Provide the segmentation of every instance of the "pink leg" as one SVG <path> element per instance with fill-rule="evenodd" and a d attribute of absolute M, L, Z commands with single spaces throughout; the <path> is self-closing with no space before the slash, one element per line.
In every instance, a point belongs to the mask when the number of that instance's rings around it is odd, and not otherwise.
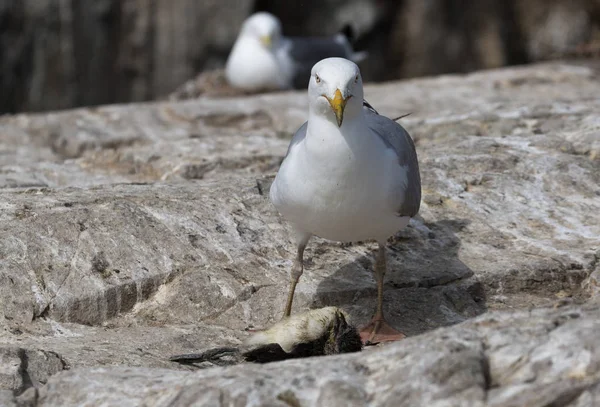
<path fill-rule="evenodd" d="M 287 299 L 286 306 L 284 310 L 283 318 L 289 317 L 291 313 L 294 295 L 296 286 L 300 278 L 303 273 L 303 254 L 309 239 L 310 239 L 310 235 L 302 237 L 299 242 L 297 251 L 297 255 L 291 270 L 291 275 L 290 286 Z"/>
<path fill-rule="evenodd" d="M 385 243 L 380 243 L 375 266 L 375 273 L 378 291 L 376 312 L 371 322 L 361 329 L 360 334 L 364 344 L 367 345 L 382 342 L 396 341 L 405 338 L 406 336 L 389 325 L 385 319 L 383 312 L 383 297 L 384 277 L 386 270 L 386 262 Z"/>

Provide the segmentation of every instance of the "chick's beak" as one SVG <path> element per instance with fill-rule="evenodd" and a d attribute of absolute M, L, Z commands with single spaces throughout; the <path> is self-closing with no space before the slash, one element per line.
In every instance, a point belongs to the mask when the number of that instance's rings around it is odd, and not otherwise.
<path fill-rule="evenodd" d="M 344 98 L 340 90 L 336 89 L 333 99 L 326 97 L 329 102 L 332 109 L 336 117 L 338 127 L 341 127 L 343 120 L 344 111 L 347 101 L 351 96 L 345 99 Z"/>
<path fill-rule="evenodd" d="M 272 43 L 272 39 L 270 35 L 263 35 L 265 36 L 261 36 L 260 39 L 261 43 L 267 48 L 271 48 Z"/>

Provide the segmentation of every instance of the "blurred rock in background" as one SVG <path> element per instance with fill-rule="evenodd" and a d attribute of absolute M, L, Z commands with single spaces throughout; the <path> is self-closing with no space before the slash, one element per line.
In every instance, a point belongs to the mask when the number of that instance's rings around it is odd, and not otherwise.
<path fill-rule="evenodd" d="M 267 10 L 282 18 L 285 35 L 329 35 L 351 22 L 357 34 L 356 48 L 368 50 L 371 57 L 361 66 L 367 82 L 452 72 L 460 72 L 572 56 L 600 39 L 600 0 L 428 0 L 306 0 L 299 2 L 266 0 L 0 0 L 0 112 L 36 111 L 120 102 L 150 100 L 163 97 L 200 72 L 222 66 L 235 39 L 241 22 L 254 11 Z"/>

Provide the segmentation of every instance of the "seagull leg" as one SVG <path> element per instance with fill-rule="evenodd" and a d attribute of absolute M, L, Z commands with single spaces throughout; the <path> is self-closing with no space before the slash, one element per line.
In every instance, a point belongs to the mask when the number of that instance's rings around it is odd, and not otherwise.
<path fill-rule="evenodd" d="M 293 299 L 295 291 L 296 286 L 300 278 L 303 273 L 303 254 L 307 244 L 310 238 L 310 235 L 302 235 L 299 239 L 297 251 L 297 255 L 291 270 L 291 277 L 288 296 L 286 305 L 283 316 L 285 318 L 290 316 L 292 307 Z"/>
<path fill-rule="evenodd" d="M 399 340 L 405 338 L 404 334 L 396 330 L 388 324 L 384 317 L 383 310 L 383 299 L 384 277 L 386 270 L 386 248 L 385 243 L 380 242 L 375 265 L 375 274 L 377 282 L 377 306 L 375 315 L 369 324 L 360 331 L 361 338 L 366 345 L 380 342 L 393 341 Z"/>

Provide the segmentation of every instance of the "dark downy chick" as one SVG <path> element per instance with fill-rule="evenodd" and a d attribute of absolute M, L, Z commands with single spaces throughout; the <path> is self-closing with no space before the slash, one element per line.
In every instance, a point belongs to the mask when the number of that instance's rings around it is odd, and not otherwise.
<path fill-rule="evenodd" d="M 356 327 L 347 323 L 347 317 L 343 311 L 336 307 L 326 307 L 294 315 L 279 322 L 268 329 L 254 333 L 241 348 L 226 347 L 211 349 L 200 354 L 190 354 L 173 356 L 169 359 L 180 363 L 190 364 L 208 362 L 219 365 L 247 362 L 264 363 L 296 358 L 355 352 L 362 350 L 362 342 Z"/>

